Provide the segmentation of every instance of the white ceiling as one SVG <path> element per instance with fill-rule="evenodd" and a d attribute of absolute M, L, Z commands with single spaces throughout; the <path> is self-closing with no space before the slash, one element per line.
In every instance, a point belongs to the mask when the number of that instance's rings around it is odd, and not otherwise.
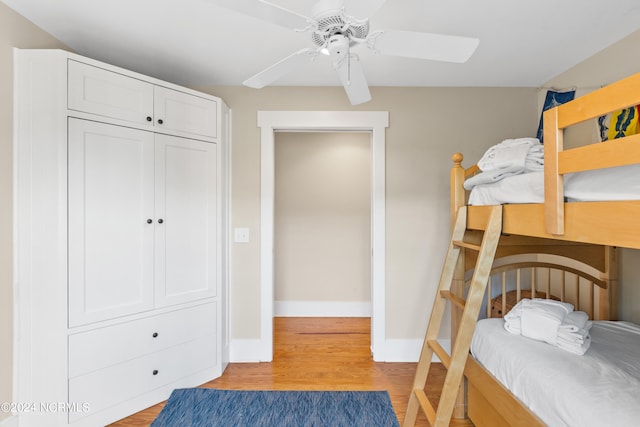
<path fill-rule="evenodd" d="M 640 0 L 388 0 L 370 20 L 371 31 L 386 29 L 420 31 L 480 38 L 479 48 L 467 63 L 459 64 L 378 55 L 363 47 L 358 52 L 370 86 L 521 86 L 536 87 L 640 28 Z M 0 0 L 80 54 L 183 85 L 239 85 L 247 78 L 299 49 L 313 46 L 307 33 L 298 33 L 217 6 L 215 0 Z M 298 72 L 279 79 L 274 85 L 340 86 L 329 59 L 322 56 Z M 316 0 L 271 0 L 271 2 L 308 16 Z"/>

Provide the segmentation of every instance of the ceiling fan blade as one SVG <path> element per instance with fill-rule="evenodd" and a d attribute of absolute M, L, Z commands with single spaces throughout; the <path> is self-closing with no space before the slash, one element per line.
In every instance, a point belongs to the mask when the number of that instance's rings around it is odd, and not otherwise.
<path fill-rule="evenodd" d="M 372 34 L 368 38 L 373 42 L 372 49 L 378 53 L 395 56 L 453 62 L 462 63 L 467 61 L 475 51 L 480 41 L 475 38 L 427 33 L 404 31 L 391 30 Z"/>
<path fill-rule="evenodd" d="M 349 99 L 352 105 L 356 105 L 367 102 L 371 100 L 371 96 L 361 63 L 356 55 L 347 54 L 343 59 L 336 62 L 334 66 Z"/>
<path fill-rule="evenodd" d="M 209 0 L 210 2 L 234 11 L 278 25 L 289 29 L 298 30 L 306 30 L 311 24 L 311 19 L 305 16 L 268 2 L 263 0 Z"/>
<path fill-rule="evenodd" d="M 318 53 L 316 49 L 305 48 L 300 50 L 276 63 L 246 80 L 243 83 L 243 85 L 254 88 L 261 88 L 268 85 L 283 76 L 301 67 L 316 57 Z"/>
<path fill-rule="evenodd" d="M 382 6 L 387 0 L 344 0 L 345 7 L 345 11 L 347 14 L 356 18 L 367 19 L 374 15 Z"/>

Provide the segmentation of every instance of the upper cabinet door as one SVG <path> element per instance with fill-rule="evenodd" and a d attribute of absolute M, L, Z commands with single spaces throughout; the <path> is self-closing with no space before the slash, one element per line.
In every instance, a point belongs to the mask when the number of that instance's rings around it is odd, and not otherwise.
<path fill-rule="evenodd" d="M 69 323 L 72 327 L 153 309 L 153 250 L 155 221 L 154 212 L 154 133 L 85 120 L 69 119 L 68 182 L 68 272 Z"/>
<path fill-rule="evenodd" d="M 168 88 L 129 76 L 69 59 L 68 64 L 68 109 L 149 126 L 153 125 L 159 132 L 196 135 L 201 137 L 218 138 L 218 103 L 212 99 Z"/>
<path fill-rule="evenodd" d="M 162 87 L 156 85 L 154 94 L 155 104 L 154 112 L 155 116 L 155 126 L 160 129 L 183 132 L 215 138 L 217 137 L 217 102 L 213 100 Z"/>
<path fill-rule="evenodd" d="M 153 120 L 153 91 L 154 85 L 147 82 L 100 68 L 75 61 L 68 60 L 68 108 L 70 109 L 137 123 L 151 125 Z"/>

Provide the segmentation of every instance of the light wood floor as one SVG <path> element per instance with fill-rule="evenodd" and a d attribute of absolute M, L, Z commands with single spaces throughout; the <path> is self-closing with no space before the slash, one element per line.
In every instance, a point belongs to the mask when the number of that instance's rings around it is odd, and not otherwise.
<path fill-rule="evenodd" d="M 370 318 L 274 318 L 274 359 L 272 363 L 231 363 L 220 378 L 202 385 L 209 388 L 255 390 L 387 390 L 400 423 L 403 419 L 417 363 L 373 363 L 370 353 Z M 148 426 L 162 409 L 164 402 L 110 425 L 114 427 Z M 427 395 L 435 407 L 446 372 L 440 364 L 433 364 L 426 388 Z M 453 420 L 451 426 L 474 426 L 469 420 Z M 419 414 L 417 426 L 428 426 L 423 414 Z"/>

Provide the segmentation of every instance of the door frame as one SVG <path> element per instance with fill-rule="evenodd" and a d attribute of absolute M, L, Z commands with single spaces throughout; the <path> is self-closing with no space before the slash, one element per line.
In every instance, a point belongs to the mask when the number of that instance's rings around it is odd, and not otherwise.
<path fill-rule="evenodd" d="M 274 265 L 274 206 L 275 184 L 275 131 L 306 131 L 310 132 L 347 131 L 367 132 L 371 134 L 371 300 L 372 305 L 371 324 L 371 349 L 374 361 L 384 361 L 383 350 L 386 333 L 385 322 L 386 307 L 385 300 L 386 249 L 385 230 L 385 153 L 386 139 L 385 130 L 389 124 L 389 113 L 381 111 L 258 111 L 257 120 L 261 130 L 260 239 L 260 287 L 261 291 L 260 338 L 260 361 L 271 361 L 273 357 Z"/>

